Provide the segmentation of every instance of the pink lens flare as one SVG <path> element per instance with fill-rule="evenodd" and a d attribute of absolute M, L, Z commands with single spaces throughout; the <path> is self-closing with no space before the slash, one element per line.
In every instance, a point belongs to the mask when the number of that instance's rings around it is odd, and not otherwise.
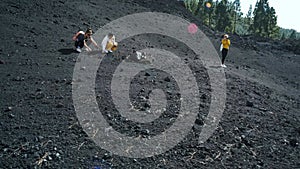
<path fill-rule="evenodd" d="M 198 30 L 198 26 L 196 24 L 192 23 L 188 26 L 188 32 L 192 34 L 195 34 Z"/>

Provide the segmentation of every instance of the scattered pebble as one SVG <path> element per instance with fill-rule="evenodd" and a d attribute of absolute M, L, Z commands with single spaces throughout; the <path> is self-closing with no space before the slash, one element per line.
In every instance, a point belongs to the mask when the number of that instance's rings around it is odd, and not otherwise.
<path fill-rule="evenodd" d="M 246 104 L 246 106 L 251 107 L 255 106 L 254 105 L 254 103 L 250 101 L 247 101 Z"/>
<path fill-rule="evenodd" d="M 260 108 L 258 109 L 264 112 L 266 112 L 268 110 L 264 108 Z"/>
<path fill-rule="evenodd" d="M 289 142 L 291 146 L 295 147 L 299 145 L 299 142 L 295 139 L 291 139 Z"/>
<path fill-rule="evenodd" d="M 111 157 L 110 153 L 105 153 L 103 157 L 104 160 L 110 159 L 112 156 Z"/>
<path fill-rule="evenodd" d="M 5 112 L 12 111 L 12 107 L 7 107 L 5 110 Z"/>
<path fill-rule="evenodd" d="M 199 125 L 203 125 L 204 124 L 202 120 L 198 119 L 196 119 L 195 123 Z"/>
<path fill-rule="evenodd" d="M 10 119 L 11 118 L 14 118 L 16 116 L 13 114 L 9 114 Z"/>
<path fill-rule="evenodd" d="M 169 82 L 172 80 L 168 77 L 167 76 L 164 80 L 164 81 Z"/>
<path fill-rule="evenodd" d="M 13 78 L 13 81 L 22 81 L 26 80 L 22 77 L 17 76 L 16 78 Z"/>
<path fill-rule="evenodd" d="M 151 75 L 147 72 L 146 71 L 145 76 L 149 76 Z"/>
<path fill-rule="evenodd" d="M 39 158 L 40 156 L 38 152 L 34 152 L 34 155 L 32 155 L 36 158 Z"/>
<path fill-rule="evenodd" d="M 61 103 L 58 103 L 56 106 L 56 108 L 63 108 L 65 106 Z"/>
<path fill-rule="evenodd" d="M 57 153 L 54 155 L 58 158 L 60 158 L 60 154 L 58 153 Z"/>
<path fill-rule="evenodd" d="M 40 141 L 45 138 L 42 136 L 38 136 L 38 138 Z"/>

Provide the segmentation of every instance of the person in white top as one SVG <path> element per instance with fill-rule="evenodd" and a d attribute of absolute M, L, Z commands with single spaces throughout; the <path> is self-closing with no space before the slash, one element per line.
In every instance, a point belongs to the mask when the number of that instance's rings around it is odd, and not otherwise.
<path fill-rule="evenodd" d="M 102 42 L 102 52 L 105 53 L 110 53 L 116 50 L 118 45 L 118 44 L 115 40 L 115 36 L 113 34 L 109 33 L 109 34 L 105 36 Z"/>

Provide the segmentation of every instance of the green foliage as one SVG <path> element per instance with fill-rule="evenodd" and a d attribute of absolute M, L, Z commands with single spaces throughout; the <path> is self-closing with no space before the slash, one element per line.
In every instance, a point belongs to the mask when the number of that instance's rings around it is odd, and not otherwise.
<path fill-rule="evenodd" d="M 208 22 L 208 26 L 212 27 L 212 24 L 216 24 L 213 22 L 213 19 L 215 11 L 215 5 L 212 0 L 208 0 L 204 2 L 204 10 L 203 10 L 207 15 L 206 14 Z M 206 3 L 208 3 L 212 5 L 211 8 L 208 8 L 206 7 Z"/>
<path fill-rule="evenodd" d="M 279 28 L 277 25 L 277 18 L 276 13 L 274 8 L 269 6 L 268 0 L 259 0 L 256 4 L 253 14 L 254 15 L 253 22 L 250 27 L 251 32 L 255 35 L 263 37 L 268 37 L 275 38 L 279 37 Z"/>
<path fill-rule="evenodd" d="M 198 9 L 199 0 L 184 0 L 185 7 L 191 12 L 194 14 L 196 14 L 196 12 Z"/>
<path fill-rule="evenodd" d="M 289 37 L 289 39 L 296 40 L 297 38 L 296 31 L 294 30 L 292 30 L 292 32 Z"/>
<path fill-rule="evenodd" d="M 283 39 L 300 40 L 300 33 L 295 30 L 291 29 L 286 29 L 280 28 L 279 32 L 281 40 L 282 39 L 283 41 Z"/>
<path fill-rule="evenodd" d="M 207 25 L 211 28 L 222 32 L 235 33 L 241 35 L 254 35 L 262 37 L 266 37 L 274 39 L 300 39 L 300 34 L 293 30 L 283 29 L 277 26 L 277 19 L 276 12 L 274 8 L 269 6 L 268 0 L 257 0 L 254 10 L 251 4 L 248 11 L 245 17 L 241 11 L 241 7 L 243 1 L 239 0 L 184 0 L 185 7 L 192 13 L 201 20 L 203 24 Z M 209 8 L 205 7 L 208 1 L 212 6 Z"/>
<path fill-rule="evenodd" d="M 253 9 L 251 4 L 248 11 L 248 12 L 245 18 L 243 18 L 244 27 L 246 30 L 246 34 L 249 33 L 250 29 L 250 25 L 254 24 L 253 23 L 253 18 L 252 17 Z"/>
<path fill-rule="evenodd" d="M 212 0 L 199 0 L 198 7 L 198 8 L 195 13 L 196 16 L 199 17 L 199 18 L 204 24 L 209 26 L 212 27 L 213 22 L 212 24 L 213 19 L 215 6 Z M 207 8 L 206 5 L 206 3 L 210 3 L 212 5 L 211 8 Z"/>
<path fill-rule="evenodd" d="M 253 5 L 250 5 L 248 12 L 246 16 L 246 18 L 250 19 L 248 18 L 250 18 L 251 20 L 253 11 L 252 6 Z"/>
<path fill-rule="evenodd" d="M 228 11 L 227 5 L 229 5 L 228 1 L 227 0 L 223 0 L 217 4 L 215 13 L 216 15 L 215 19 L 216 21 L 216 30 L 221 31 L 225 31 L 226 26 L 228 31 L 229 30 L 231 26 L 232 23 L 231 22 L 229 10 Z"/>
<path fill-rule="evenodd" d="M 241 21 L 241 16 L 243 15 L 241 11 L 241 5 L 240 0 L 236 0 L 233 2 L 234 8 L 234 15 L 233 13 L 234 17 L 233 28 L 233 33 L 234 33 L 238 32 L 236 31 L 237 23 Z"/>

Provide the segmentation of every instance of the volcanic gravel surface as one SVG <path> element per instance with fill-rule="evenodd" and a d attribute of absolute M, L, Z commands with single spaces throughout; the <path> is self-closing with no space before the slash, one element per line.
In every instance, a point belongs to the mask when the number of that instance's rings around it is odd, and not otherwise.
<path fill-rule="evenodd" d="M 193 127 L 186 137 L 174 147 L 162 154 L 146 158 L 131 158 L 115 155 L 97 145 L 84 131 L 77 118 L 72 98 L 73 70 L 79 54 L 74 51 L 72 37 L 78 30 L 90 27 L 95 30 L 120 17 L 140 12 L 162 12 L 178 16 L 196 24 L 208 37 L 218 51 L 221 33 L 215 32 L 203 26 L 199 20 L 186 11 L 182 3 L 174 0 L 155 1 L 151 0 L 98 0 L 83 1 L 79 0 L 55 0 L 51 1 L 33 0 L 1 0 L 0 7 L 1 27 L 0 64 L 0 169 L 41 168 L 77 168 L 150 168 L 269 168 L 300 168 L 300 118 L 299 107 L 300 57 L 284 45 L 277 42 L 248 37 L 230 36 L 232 44 L 226 63 L 226 107 L 216 131 L 205 143 L 199 144 L 198 139 L 206 116 L 209 110 L 211 98 L 211 90 L 208 73 L 204 66 L 198 63 L 199 58 L 185 45 L 169 37 L 153 34 L 138 35 L 119 42 L 119 49 L 104 60 L 97 74 L 95 91 L 99 107 L 108 123 L 117 131 L 129 136 L 146 138 L 159 134 L 170 127 L 178 116 L 180 101 L 180 92 L 175 80 L 166 73 L 153 69 L 142 71 L 134 77 L 130 90 L 133 105 L 136 109 L 147 110 L 151 105 L 141 98 L 147 98 L 152 89 L 159 88 L 165 93 L 170 108 L 152 123 L 139 123 L 128 121 L 117 112 L 108 93 L 110 81 L 108 74 L 113 72 L 118 64 L 129 56 L 134 56 L 135 51 L 147 48 L 158 48 L 170 51 L 181 57 L 194 73 L 199 88 L 200 100 L 199 111 Z"/>

